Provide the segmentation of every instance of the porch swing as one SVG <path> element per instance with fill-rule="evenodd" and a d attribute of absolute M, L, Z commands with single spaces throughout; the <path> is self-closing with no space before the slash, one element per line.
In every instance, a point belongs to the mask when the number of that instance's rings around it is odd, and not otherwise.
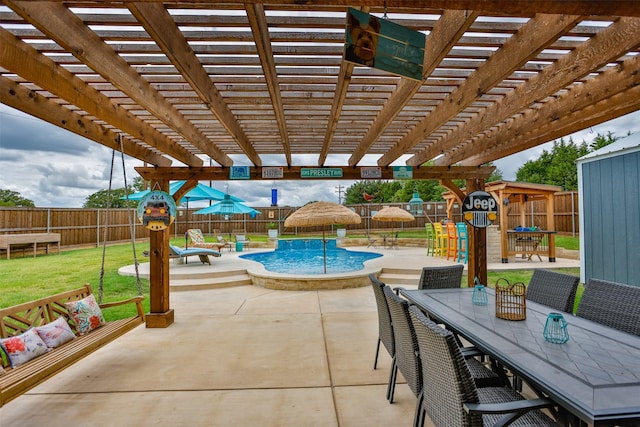
<path fill-rule="evenodd" d="M 0 338 L 9 338 L 20 341 L 35 340 L 33 334 L 39 336 L 41 332 L 56 328 L 64 330 L 69 329 L 68 334 L 57 334 L 67 336 L 64 340 L 56 339 L 44 344 L 47 349 L 43 352 L 30 352 L 27 356 L 20 353 L 19 358 L 14 360 L 8 356 L 0 358 L 0 407 L 31 389 L 72 364 L 145 322 L 145 317 L 142 305 L 142 287 L 138 273 L 134 242 L 134 255 L 138 292 L 137 296 L 124 301 L 101 303 L 104 289 L 103 283 L 104 271 L 105 245 L 103 249 L 99 288 L 98 304 L 97 305 L 90 285 L 86 283 L 83 287 L 14 306 L 0 309 Z M 136 315 L 127 318 L 95 323 L 94 320 L 101 317 L 101 310 L 125 304 L 134 304 L 136 308 Z M 110 198 L 115 150 L 113 156 L 108 198 Z M 71 320 L 71 313 L 78 314 Z M 77 306 L 82 306 L 82 310 L 76 310 Z M 122 154 L 122 141 L 119 148 Z M 122 156 L 124 170 L 124 153 Z M 87 324 L 92 327 L 84 329 Z"/>

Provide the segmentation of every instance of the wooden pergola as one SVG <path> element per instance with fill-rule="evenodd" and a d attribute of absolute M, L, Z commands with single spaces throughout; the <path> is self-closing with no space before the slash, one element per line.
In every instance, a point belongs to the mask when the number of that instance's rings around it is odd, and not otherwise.
<path fill-rule="evenodd" d="M 374 158 L 382 179 L 392 175 L 392 167 L 403 156 L 415 179 L 439 178 L 451 189 L 453 178 L 464 178 L 467 190 L 482 189 L 491 169 L 481 165 L 637 110 L 640 104 L 640 6 L 637 1 L 551 0 L 365 0 L 312 2 L 295 0 L 217 1 L 195 0 L 174 1 L 0 0 L 0 99 L 2 103 L 141 160 L 140 174 L 167 191 L 169 179 L 188 179 L 181 191 L 187 191 L 201 179 L 228 179 L 235 165 L 249 166 L 251 179 L 264 179 L 264 167 L 282 167 L 282 179 L 300 179 L 298 156 L 314 156 L 310 168 L 327 167 L 338 159 L 343 175 L 367 179 L 372 169 L 362 172 L 366 159 Z M 346 14 L 350 6 L 426 34 L 422 79 L 414 80 L 344 61 Z M 151 242 L 151 312 L 146 325 L 163 328 L 173 321 L 168 289 L 168 232 L 154 232 Z M 470 277 L 486 278 L 486 257 L 482 229 L 471 233 Z"/>

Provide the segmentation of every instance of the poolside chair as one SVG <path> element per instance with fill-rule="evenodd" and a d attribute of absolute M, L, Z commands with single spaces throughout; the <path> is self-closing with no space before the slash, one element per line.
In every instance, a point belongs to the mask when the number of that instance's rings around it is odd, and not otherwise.
<path fill-rule="evenodd" d="M 234 238 L 236 243 L 240 243 L 242 248 L 248 250 L 249 250 L 251 242 L 249 238 L 246 235 L 246 231 L 244 230 L 234 230 L 233 232 Z M 236 249 L 238 249 L 237 246 Z"/>
<path fill-rule="evenodd" d="M 397 231 L 394 235 L 388 236 L 390 237 L 386 240 L 386 244 L 388 244 L 389 248 L 398 248 L 398 233 Z"/>
<path fill-rule="evenodd" d="M 188 229 L 187 233 L 190 240 L 189 247 L 198 248 L 215 249 L 219 250 L 226 245 L 219 242 L 206 242 L 202 233 L 200 229 Z"/>
<path fill-rule="evenodd" d="M 372 286 L 377 306 L 378 316 L 378 336 L 374 364 L 376 370 L 380 346 L 381 341 L 392 358 L 392 363 L 389 381 L 389 386 L 387 392 L 387 399 L 389 399 L 391 392 L 391 386 L 395 369 L 395 341 L 391 318 L 387 302 L 383 292 L 386 285 L 382 282 L 372 272 L 369 276 Z"/>
<path fill-rule="evenodd" d="M 579 304 L 576 315 L 628 333 L 640 336 L 640 287 L 632 286 L 614 282 L 610 282 L 596 279 L 590 279 L 585 286 L 585 290 Z"/>
<path fill-rule="evenodd" d="M 574 302 L 579 281 L 579 277 L 542 269 L 535 269 L 532 277 L 526 289 L 526 297 L 527 299 L 550 307 L 558 311 L 569 313 L 573 313 Z"/>
<path fill-rule="evenodd" d="M 371 235 L 372 234 L 367 233 L 368 244 L 367 247 L 371 247 L 376 248 L 376 243 L 378 239 Z"/>
<path fill-rule="evenodd" d="M 180 258 L 181 260 L 186 261 L 188 256 L 198 256 L 202 263 L 211 264 L 208 256 L 220 257 L 222 253 L 210 249 L 202 248 L 192 248 L 182 249 L 178 247 L 173 245 L 169 245 L 170 257 L 176 258 Z"/>
<path fill-rule="evenodd" d="M 507 425 L 516 420 L 516 425 L 539 426 L 557 426 L 558 424 L 538 409 L 551 408 L 555 405 L 551 400 L 544 398 L 528 400 L 509 387 L 477 387 L 472 377 L 467 361 L 463 356 L 456 340 L 452 333 L 434 323 L 415 306 L 411 306 L 409 310 L 411 320 L 416 334 L 421 362 L 423 382 L 423 390 L 422 409 L 419 418 L 424 423 L 424 415 L 428 415 L 435 426 L 442 427 Z"/>
<path fill-rule="evenodd" d="M 460 264 L 459 265 L 435 267 L 424 267 L 420 277 L 418 289 L 433 289 L 456 288 L 461 287 L 461 283 L 464 266 Z"/>

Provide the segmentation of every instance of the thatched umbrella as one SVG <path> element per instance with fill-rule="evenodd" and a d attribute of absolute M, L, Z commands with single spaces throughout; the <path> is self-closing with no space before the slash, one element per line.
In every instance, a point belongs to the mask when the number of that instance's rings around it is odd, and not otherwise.
<path fill-rule="evenodd" d="M 398 207 L 384 207 L 373 216 L 372 219 L 382 221 L 388 222 L 392 222 L 392 230 L 391 234 L 393 234 L 393 222 L 407 222 L 414 221 L 415 217 L 409 212 L 405 210 Z"/>
<path fill-rule="evenodd" d="M 307 204 L 290 215 L 284 222 L 284 227 L 302 227 L 323 226 L 323 238 L 324 272 L 326 274 L 326 250 L 325 231 L 324 226 L 334 224 L 357 224 L 361 223 L 361 217 L 356 213 L 345 206 L 330 202 L 320 201 Z"/>

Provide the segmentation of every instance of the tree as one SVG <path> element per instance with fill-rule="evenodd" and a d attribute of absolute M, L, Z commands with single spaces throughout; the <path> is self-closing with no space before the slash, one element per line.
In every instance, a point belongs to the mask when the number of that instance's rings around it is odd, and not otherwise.
<path fill-rule="evenodd" d="M 376 203 L 404 203 L 410 201 L 414 192 L 418 193 L 419 197 L 425 201 L 443 201 L 442 193 L 449 191 L 439 184 L 439 180 L 430 180 L 372 181 L 359 181 L 346 189 L 345 194 L 345 204 L 359 204 L 371 202 Z M 497 168 L 492 175 L 488 178 L 487 182 L 494 181 L 502 179 L 502 172 Z M 464 187 L 467 183 L 463 180 L 454 180 L 459 187 Z M 490 163 L 487 165 L 491 166 L 494 164 Z M 370 200 L 365 199 L 365 197 L 370 198 Z"/>
<path fill-rule="evenodd" d="M 21 196 L 20 193 L 11 190 L 5 189 L 0 189 L 0 206 L 23 207 L 35 207 L 34 202 Z"/>
<path fill-rule="evenodd" d="M 103 209 L 108 207 L 111 208 L 117 208 L 136 207 L 138 203 L 137 201 L 128 201 L 124 200 L 125 192 L 125 188 L 121 188 L 117 189 L 111 189 L 110 202 L 109 204 L 109 193 L 108 189 L 99 191 L 88 196 L 83 204 L 83 208 Z M 132 185 L 130 185 L 127 194 L 131 194 L 137 191 L 142 190 L 144 183 L 141 177 L 136 177 Z"/>
<path fill-rule="evenodd" d="M 617 139 L 609 132 L 606 136 L 598 134 L 590 145 L 585 142 L 577 146 L 570 137 L 567 143 L 563 138 L 558 141 L 554 141 L 552 150 L 549 152 L 544 150 L 538 159 L 526 162 L 522 167 L 518 169 L 516 176 L 516 181 L 553 185 L 559 186 L 566 190 L 577 190 L 578 184 L 576 160 L 581 157 L 593 151 L 610 144 Z"/>

